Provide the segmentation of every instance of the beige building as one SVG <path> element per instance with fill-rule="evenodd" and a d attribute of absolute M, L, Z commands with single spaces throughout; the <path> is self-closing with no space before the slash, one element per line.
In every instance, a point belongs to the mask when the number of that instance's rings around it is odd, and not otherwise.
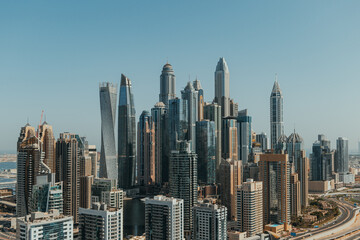
<path fill-rule="evenodd" d="M 226 206 L 228 210 L 228 219 L 232 220 L 236 220 L 237 215 L 236 212 L 236 196 L 237 186 L 241 185 L 242 181 L 242 162 L 239 160 L 233 160 L 229 159 L 225 160 L 223 158 L 219 171 L 219 175 L 221 187 L 221 193 L 220 197 L 222 205 Z"/>
<path fill-rule="evenodd" d="M 290 177 L 290 192 L 291 216 L 300 216 L 301 214 L 301 193 L 300 189 L 301 187 L 300 182 L 298 178 L 298 174 L 296 173 L 292 173 Z"/>
<path fill-rule="evenodd" d="M 264 220 L 264 224 L 273 223 L 285 223 L 286 225 L 290 223 L 290 167 L 287 154 L 279 154 L 267 153 L 260 156 L 259 168 L 260 172 L 259 177 L 263 184 L 263 194 Z"/>
<path fill-rule="evenodd" d="M 40 126 L 39 133 L 39 138 L 42 143 L 43 151 L 45 153 L 44 162 L 51 170 L 52 173 L 55 173 L 55 167 L 56 169 L 55 160 L 55 141 L 56 143 L 54 136 L 52 126 L 48 125 L 46 121 Z"/>
<path fill-rule="evenodd" d="M 247 233 L 247 237 L 251 237 L 257 234 L 263 233 L 263 183 L 259 181 L 254 181 L 251 179 L 247 179 L 247 181 L 237 188 L 237 219 L 239 230 Z"/>
<path fill-rule="evenodd" d="M 94 179 L 94 177 L 92 176 L 82 176 L 80 179 L 80 187 L 81 191 L 80 198 L 80 207 L 85 208 L 91 208 L 91 187 L 93 183 Z"/>
<path fill-rule="evenodd" d="M 222 138 L 222 158 L 225 159 L 238 159 L 238 146 L 237 125 L 237 121 L 235 117 L 227 117 L 222 119 L 222 131 L 223 129 Z"/>

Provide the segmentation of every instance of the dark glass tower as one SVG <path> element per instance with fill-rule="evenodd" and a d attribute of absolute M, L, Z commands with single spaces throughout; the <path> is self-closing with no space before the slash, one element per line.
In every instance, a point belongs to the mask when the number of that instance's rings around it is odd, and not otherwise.
<path fill-rule="evenodd" d="M 270 120 L 271 142 L 271 147 L 273 150 L 275 146 L 278 141 L 279 137 L 283 135 L 284 133 L 283 111 L 283 99 L 282 92 L 280 88 L 277 79 L 274 83 L 270 98 Z"/>
<path fill-rule="evenodd" d="M 131 89 L 131 81 L 126 76 L 122 74 L 121 79 L 120 91 L 119 104 L 118 127 L 118 175 L 119 187 L 127 189 L 135 185 L 136 155 L 136 136 L 135 113 L 134 102 L 133 95 Z"/>

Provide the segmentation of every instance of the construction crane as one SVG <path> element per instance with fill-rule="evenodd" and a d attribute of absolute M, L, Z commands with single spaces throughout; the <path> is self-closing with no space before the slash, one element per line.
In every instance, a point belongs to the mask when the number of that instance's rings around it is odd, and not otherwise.
<path fill-rule="evenodd" d="M 43 116 L 44 110 L 42 110 L 40 121 L 39 125 L 38 126 L 37 133 L 37 137 L 39 137 L 40 125 L 41 127 Z"/>

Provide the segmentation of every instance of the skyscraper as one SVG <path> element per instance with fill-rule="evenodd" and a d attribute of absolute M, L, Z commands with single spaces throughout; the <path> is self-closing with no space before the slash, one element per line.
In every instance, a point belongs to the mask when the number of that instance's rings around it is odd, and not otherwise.
<path fill-rule="evenodd" d="M 52 173 L 55 173 L 55 146 L 55 140 L 53 132 L 52 126 L 48 125 L 46 121 L 41 125 L 40 126 L 40 131 L 39 138 L 42 143 L 43 151 L 45 154 L 44 159 L 44 163 L 50 168 Z"/>
<path fill-rule="evenodd" d="M 282 92 L 279 86 L 277 79 L 276 79 L 274 83 L 272 91 L 270 97 L 270 121 L 271 143 L 271 148 L 273 149 L 278 140 L 280 136 L 284 134 L 283 110 L 283 99 Z"/>
<path fill-rule="evenodd" d="M 184 200 L 182 199 L 172 198 L 159 195 L 152 198 L 146 198 L 145 203 L 145 229 L 146 239 L 150 239 L 153 240 L 157 239 L 172 240 L 184 240 Z"/>
<path fill-rule="evenodd" d="M 160 184 L 163 182 L 168 182 L 169 158 L 169 154 L 168 150 L 169 146 L 169 141 L 167 129 L 167 110 L 164 103 L 159 102 L 151 109 L 151 113 L 154 124 L 155 134 L 155 180 L 156 184 Z"/>
<path fill-rule="evenodd" d="M 196 91 L 191 83 L 192 82 L 188 82 L 186 87 L 181 92 L 181 96 L 183 100 L 187 101 L 187 115 L 188 119 L 187 121 L 188 127 L 187 136 L 185 140 L 190 141 L 191 141 L 191 147 L 192 151 L 196 151 L 196 121 L 198 121 L 198 91 Z"/>
<path fill-rule="evenodd" d="M 212 184 L 216 182 L 216 155 L 215 157 L 216 151 L 216 143 L 215 141 L 216 137 L 215 130 L 215 126 L 214 121 L 204 120 L 196 122 L 196 152 L 198 156 L 198 178 L 199 182 L 206 184 Z"/>
<path fill-rule="evenodd" d="M 261 154 L 260 157 L 259 167 L 260 171 L 259 177 L 263 184 L 263 194 L 264 224 L 272 223 L 276 224 L 283 223 L 286 225 L 290 223 L 290 166 L 288 162 L 288 154 L 277 154 L 267 153 L 265 154 Z"/>
<path fill-rule="evenodd" d="M 259 143 L 260 143 L 261 148 L 264 153 L 268 148 L 268 138 L 266 134 L 266 133 L 263 132 L 259 134 L 256 134 L 256 142 Z"/>
<path fill-rule="evenodd" d="M 176 97 L 176 93 L 175 76 L 173 68 L 169 63 L 166 63 L 163 67 L 162 73 L 160 76 L 160 87 L 159 102 L 163 102 L 166 106 L 168 106 L 169 100 L 173 99 Z"/>
<path fill-rule="evenodd" d="M 97 174 L 98 170 L 97 166 L 98 158 L 98 154 L 96 148 L 96 146 L 94 145 L 90 145 L 88 146 L 89 150 L 89 155 L 91 159 L 91 175 L 95 176 L 93 177 L 98 177 L 98 172 Z"/>
<path fill-rule="evenodd" d="M 337 140 L 337 145 L 335 161 L 335 171 L 338 173 L 348 173 L 349 171 L 349 162 L 348 143 L 348 139 L 341 137 L 340 136 Z"/>
<path fill-rule="evenodd" d="M 119 208 L 117 209 L 123 208 L 123 196 L 124 198 L 123 190 L 119 189 L 117 189 L 117 184 L 116 180 L 111 179 L 95 178 L 93 184 L 91 188 L 92 198 L 92 202 L 98 202 L 107 204 L 108 207 L 115 208 Z"/>
<path fill-rule="evenodd" d="M 28 139 L 35 136 L 35 128 L 29 125 L 29 123 L 28 123 L 23 127 L 21 128 L 20 133 L 17 144 L 17 150 L 19 153 L 19 150 L 21 143 L 27 139 Z"/>
<path fill-rule="evenodd" d="M 194 225 L 193 238 L 191 239 L 196 239 L 219 240 L 227 240 L 227 211 L 226 207 L 220 205 L 207 203 L 204 203 L 193 206 L 193 222 L 194 220 L 193 227 Z"/>
<path fill-rule="evenodd" d="M 311 169 L 310 167 L 311 175 L 311 180 L 314 181 L 324 181 L 331 180 L 332 178 L 332 174 L 334 170 L 333 166 L 334 160 L 334 153 L 335 152 L 331 151 L 330 145 L 330 141 L 325 139 L 325 135 L 318 135 L 318 139 L 317 141 L 313 143 L 312 150 L 312 154 L 310 155 L 311 163 Z"/>
<path fill-rule="evenodd" d="M 134 185 L 135 185 L 136 169 L 136 136 L 135 113 L 134 100 L 131 88 L 131 81 L 126 76 L 122 74 L 121 78 L 120 93 L 119 101 L 118 130 L 118 172 L 119 176 L 118 179 L 119 187 L 127 189 Z"/>
<path fill-rule="evenodd" d="M 196 77 L 196 79 L 193 83 L 194 90 L 198 92 L 198 121 L 199 121 L 203 120 L 204 116 L 204 91 L 202 87 L 201 86 L 200 82 Z"/>
<path fill-rule="evenodd" d="M 148 111 L 143 111 L 139 118 L 138 129 L 138 138 L 137 145 L 138 143 L 137 160 L 137 181 L 139 185 L 150 185 L 155 184 L 155 130 L 154 123 L 150 114 Z"/>
<path fill-rule="evenodd" d="M 81 190 L 80 198 L 80 202 L 79 206 L 82 208 L 90 208 L 91 206 L 91 188 L 94 180 L 94 176 L 90 175 L 92 176 L 81 176 L 80 179 L 80 192 Z"/>
<path fill-rule="evenodd" d="M 51 210 L 49 213 L 37 212 L 31 214 L 24 217 L 17 218 L 16 223 L 16 239 L 21 240 L 46 239 L 73 240 L 73 218 L 70 216 L 65 216 L 61 214 L 56 210 Z"/>
<path fill-rule="evenodd" d="M 221 57 L 218 62 L 216 67 L 215 76 L 215 95 L 214 102 L 219 104 L 221 107 L 221 111 L 222 111 L 221 115 L 222 117 L 226 117 L 230 115 L 230 100 L 229 79 L 229 72 L 227 64 L 224 58 L 222 57 Z"/>
<path fill-rule="evenodd" d="M 32 196 L 33 186 L 37 184 L 37 177 L 40 173 L 40 167 L 45 155 L 41 149 L 40 142 L 37 137 L 34 136 L 30 137 L 25 137 L 23 141 L 18 145 L 17 162 L 17 173 L 16 196 L 16 213 L 18 217 L 25 216 L 30 213 L 30 200 Z"/>
<path fill-rule="evenodd" d="M 117 85 L 108 82 L 100 83 L 99 89 L 100 99 L 101 121 L 101 143 L 100 166 L 100 177 L 118 179 L 118 165 L 116 157 L 115 134 L 115 122 L 116 112 L 117 90 Z"/>
<path fill-rule="evenodd" d="M 216 169 L 219 169 L 219 167 L 221 163 L 222 149 L 221 151 L 222 143 L 221 144 L 222 136 L 222 123 L 221 110 L 221 106 L 215 103 L 205 103 L 204 110 L 204 119 L 207 119 L 214 122 L 215 124 L 216 145 L 216 149 L 215 153 L 216 159 Z"/>
<path fill-rule="evenodd" d="M 188 110 L 187 104 L 188 104 L 187 100 L 176 98 L 169 101 L 168 112 L 168 120 L 167 118 L 168 125 L 169 147 L 169 151 L 176 150 L 177 146 L 177 141 L 183 141 L 187 139 L 188 133 L 188 113 L 187 108 Z"/>
<path fill-rule="evenodd" d="M 64 211 L 64 215 L 73 216 L 74 223 L 78 223 L 78 210 L 80 202 L 80 150 L 82 142 L 80 138 L 77 134 L 65 133 L 61 133 L 59 138 L 56 143 L 56 176 L 57 182 L 63 181 L 63 193 L 64 205 L 63 207 Z"/>
<path fill-rule="evenodd" d="M 261 181 L 253 181 L 253 179 L 246 179 L 248 180 L 237 187 L 237 206 L 236 204 L 237 212 L 237 219 L 239 230 L 247 233 L 247 237 L 251 237 L 257 234 L 261 234 L 263 231 L 263 185 Z"/>
<path fill-rule="evenodd" d="M 231 159 L 238 160 L 238 143 L 237 128 L 236 124 L 237 124 L 236 118 L 232 117 L 227 117 L 222 119 L 222 158 L 225 159 Z"/>
<path fill-rule="evenodd" d="M 237 125 L 238 131 L 238 149 L 239 159 L 242 160 L 243 164 L 247 163 L 249 159 L 249 155 L 251 152 L 252 145 L 251 134 L 252 129 L 251 127 L 252 117 L 248 115 L 247 110 L 248 109 L 240 110 L 237 119 L 238 127 Z"/>
<path fill-rule="evenodd" d="M 219 180 L 221 191 L 220 199 L 222 204 L 227 207 L 228 213 L 228 220 L 236 220 L 237 215 L 236 214 L 236 196 L 237 186 L 241 185 L 242 181 L 242 161 L 235 159 L 226 159 L 228 160 L 223 159 L 219 171 Z"/>
<path fill-rule="evenodd" d="M 291 216 L 293 216 L 297 217 L 301 215 L 301 184 L 298 178 L 298 173 L 292 173 L 290 176 L 290 208 Z"/>
<path fill-rule="evenodd" d="M 82 240 L 92 239 L 107 240 L 107 239 L 122 240 L 123 238 L 123 209 L 112 208 L 103 203 L 93 203 L 91 209 L 80 208 L 79 213 L 80 235 Z"/>
<path fill-rule="evenodd" d="M 170 158 L 170 195 L 175 198 L 179 198 L 184 200 L 184 229 L 186 233 L 185 236 L 190 236 L 192 229 L 192 208 L 197 201 L 197 154 L 191 151 L 190 144 L 186 141 L 178 142 L 179 146 L 177 151 L 172 151 Z"/>

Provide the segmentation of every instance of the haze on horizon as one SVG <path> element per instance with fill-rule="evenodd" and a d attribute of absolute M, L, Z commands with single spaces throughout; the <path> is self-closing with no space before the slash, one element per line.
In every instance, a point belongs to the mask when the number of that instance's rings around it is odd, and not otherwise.
<path fill-rule="evenodd" d="M 360 101 L 360 29 L 358 28 L 360 1 L 248 1 L 221 3 L 217 1 L 194 2 L 186 1 L 178 2 L 158 1 L 126 2 L 70 1 L 52 2 L 46 1 L 24 2 L 0 1 L 0 27 L 2 35 L 0 39 L 0 81 L 3 85 L 0 89 L 1 130 L 0 152 L 15 152 L 20 128 L 28 122 L 33 126 L 38 126 L 42 109 L 48 122 L 53 128 L 57 139 L 60 132 L 73 132 L 87 137 L 90 144 L 96 144 L 100 152 L 100 122 L 99 83 L 105 81 L 119 83 L 122 72 L 131 79 L 138 122 L 138 117 L 143 110 L 150 110 L 159 98 L 159 77 L 163 66 L 167 61 L 173 65 L 176 77 L 176 92 L 178 97 L 189 80 L 199 79 L 204 90 L 206 101 L 212 101 L 214 96 L 214 72 L 219 57 L 225 57 L 230 70 L 230 95 L 239 105 L 239 110 L 247 108 L 253 119 L 252 127 L 255 132 L 265 132 L 269 135 L 269 99 L 276 73 L 284 98 L 284 111 L 285 133 L 289 136 L 295 129 L 303 137 L 306 149 L 310 149 L 318 134 L 325 134 L 335 149 L 337 137 L 341 136 L 349 138 L 350 152 L 356 152 L 360 135 L 360 112 L 357 106 Z"/>

